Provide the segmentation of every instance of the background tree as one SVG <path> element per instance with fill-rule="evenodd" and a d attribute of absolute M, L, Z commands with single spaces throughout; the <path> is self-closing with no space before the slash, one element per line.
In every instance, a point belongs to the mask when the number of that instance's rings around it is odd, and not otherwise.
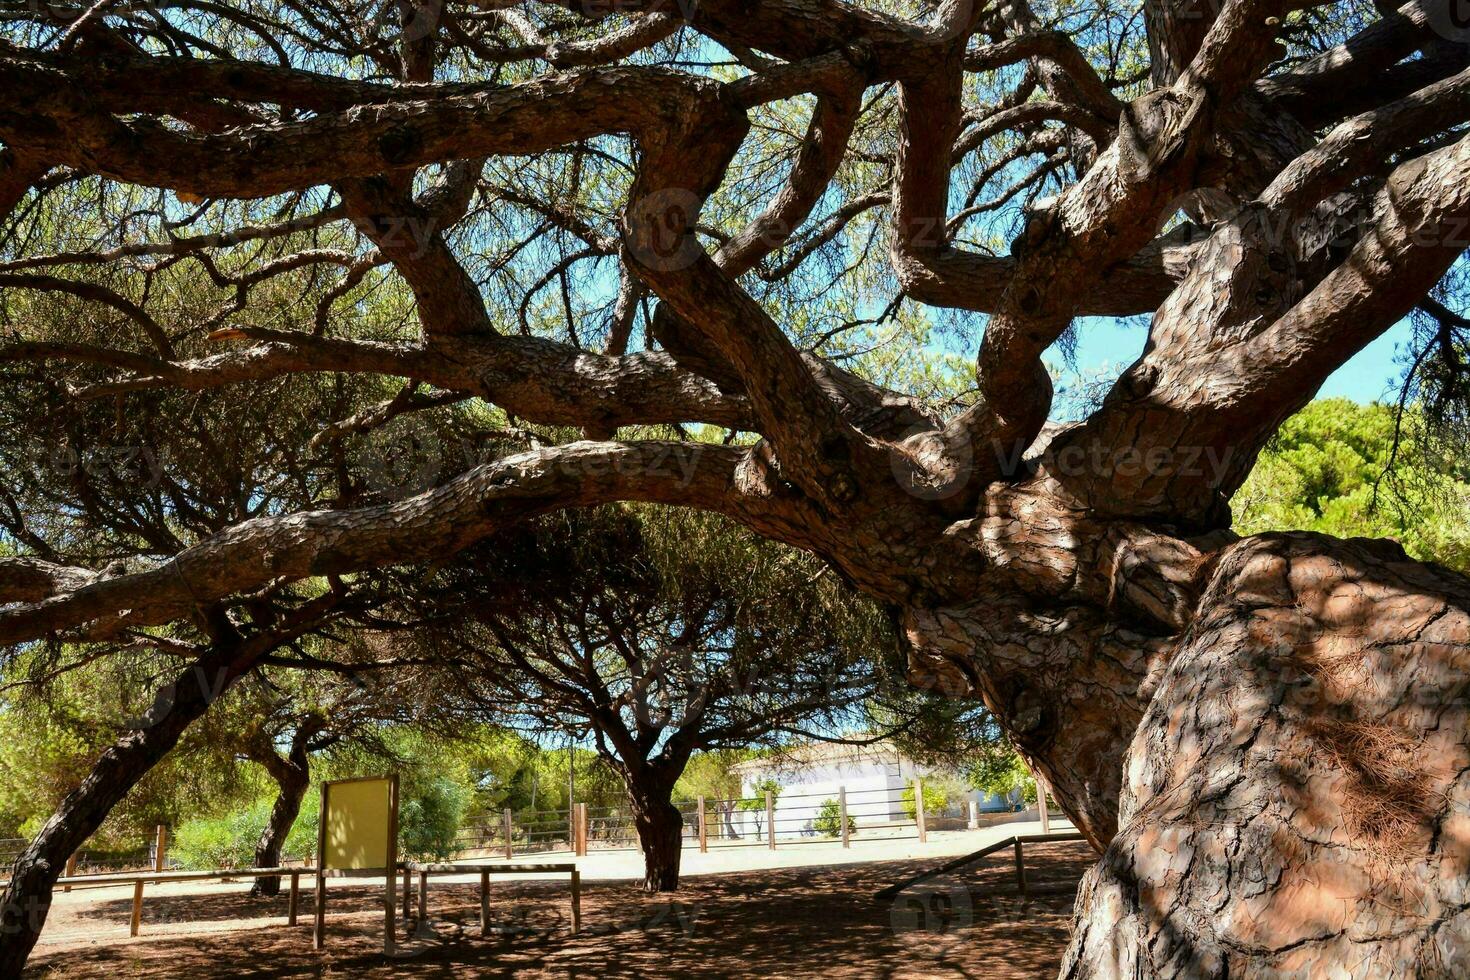
<path fill-rule="evenodd" d="M 514 761 L 507 763 L 498 762 L 483 769 L 487 783 L 481 783 L 479 794 L 489 832 L 497 833 L 503 809 L 511 809 L 526 820 L 542 823 L 542 831 L 555 831 L 558 817 L 570 828 L 572 797 L 595 808 L 620 806 L 626 798 L 621 778 L 607 766 L 594 750 L 564 744 L 564 739 L 537 737 L 512 727 L 500 727 L 507 719 L 500 719 L 493 730 L 496 738 L 515 743 Z M 455 699 L 456 708 L 462 707 L 462 701 Z"/>
<path fill-rule="evenodd" d="M 46 670 L 30 671 L 24 663 L 13 663 L 7 674 L 9 682 L 0 701 L 0 837 L 32 839 L 65 798 L 87 777 L 101 750 L 132 732 L 150 705 L 161 675 L 175 668 L 160 657 L 108 658 L 55 676 Z M 174 752 L 152 769 L 111 812 L 86 844 L 87 859 L 104 864 L 125 855 L 136 861 L 160 823 L 173 826 L 201 812 L 237 805 L 250 791 L 249 779 L 231 753 L 218 747 L 208 730 L 194 729 L 184 734 Z"/>
<path fill-rule="evenodd" d="M 830 798 L 823 801 L 813 821 L 813 829 L 827 837 L 839 837 L 843 832 L 843 814 L 840 800 Z M 849 835 L 855 834 L 857 828 L 855 818 L 846 816 L 846 829 Z"/>
<path fill-rule="evenodd" d="M 1456 974 L 1469 954 L 1459 852 L 1439 846 L 1466 817 L 1470 584 L 1393 546 L 1304 534 L 1232 535 L 1228 503 L 1272 435 L 1349 356 L 1420 309 L 1414 383 L 1432 420 L 1460 420 L 1465 324 L 1453 268 L 1467 246 L 1466 34 L 1448 0 L 1371 11 L 1347 2 L 1102 5 L 707 0 L 693 7 L 404 3 L 382 18 L 351 4 L 267 1 L 248 10 L 186 0 L 165 10 L 10 4 L 0 56 L 0 155 L 7 420 L 44 431 L 53 408 L 91 400 L 125 407 L 228 390 L 191 428 L 211 436 L 205 457 L 227 459 L 236 401 L 287 411 L 271 394 L 289 379 L 384 388 L 383 398 L 305 415 L 331 445 L 411 416 L 427 428 L 516 423 L 487 456 L 395 481 L 403 495 L 347 493 L 340 477 L 283 497 L 261 492 L 290 467 L 240 470 L 239 506 L 153 539 L 123 568 L 86 533 L 110 508 L 58 509 L 27 493 L 11 508 L 18 556 L 0 563 L 0 644 L 195 630 L 214 612 L 208 644 L 231 644 L 264 591 L 280 614 L 380 569 L 432 565 L 529 516 L 620 501 L 677 504 L 722 514 L 762 535 L 815 553 L 899 618 L 915 679 L 982 700 L 1103 856 L 1081 894 L 1067 975 L 1225 975 L 1329 965 Z M 1041 357 L 1096 316 L 1150 316 L 1148 344 L 1092 413 L 1063 431 L 1047 428 L 1053 392 Z M 39 849 L 11 881 L 6 902 L 34 908 L 0 950 L 0 972 L 16 972 L 35 940 L 54 875 Z M 972 382 L 938 384 L 904 355 L 932 341 L 976 358 Z M 1300 912 L 1323 867 L 1335 868 L 1336 919 Z M 316 451 L 305 421 L 269 444 L 299 461 Z M 382 287 L 398 317 L 360 301 Z M 1197 855 L 1180 871 L 1158 853 Z"/>
<path fill-rule="evenodd" d="M 923 800 L 927 818 L 931 819 L 943 815 L 953 803 L 961 799 L 966 787 L 962 781 L 955 777 L 947 774 L 936 778 L 927 778 L 923 780 Z M 908 819 L 916 819 L 918 806 L 915 782 L 911 781 L 907 785 L 901 797 L 901 805 Z"/>
<path fill-rule="evenodd" d="M 733 767 L 754 757 L 756 751 L 746 748 L 734 749 L 717 749 L 693 753 L 676 787 L 676 792 L 686 799 L 704 797 L 725 839 L 739 839 L 741 835 L 734 818 L 743 790 L 743 781 L 739 773 L 732 771 Z"/>
<path fill-rule="evenodd" d="M 1386 404 L 1358 405 L 1343 399 L 1316 400 L 1284 423 L 1233 500 L 1235 530 L 1244 534 L 1300 528 L 1343 537 L 1382 537 L 1396 539 L 1412 557 L 1463 571 L 1470 567 L 1470 475 L 1463 457 L 1451 453 L 1427 427 L 1423 412 L 1416 408 L 1401 412 Z"/>
<path fill-rule="evenodd" d="M 1035 780 L 1022 759 L 1008 743 L 1002 741 L 989 745 L 974 755 L 965 768 L 965 777 L 971 787 L 1009 800 L 1016 794 L 1024 802 L 1030 803 L 1038 799 L 1038 789 Z"/>
<path fill-rule="evenodd" d="M 758 538 L 723 519 L 673 509 L 608 508 L 542 520 L 520 532 L 507 532 L 467 552 L 420 587 L 427 623 L 433 611 L 438 625 L 414 631 L 405 657 L 456 664 L 461 684 L 451 692 L 488 717 L 521 725 L 530 733 L 587 739 L 623 782 L 646 865 L 645 885 L 651 892 L 676 889 L 684 820 L 671 800 L 694 752 L 732 751 L 813 731 L 831 739 L 861 730 L 874 703 L 902 701 L 912 711 L 922 710 L 921 700 L 894 683 L 882 665 L 895 643 L 883 613 L 844 587 L 819 562 Z"/>
<path fill-rule="evenodd" d="M 349 745 L 363 755 L 381 760 L 385 768 L 399 761 L 385 737 L 390 725 L 436 728 L 431 705 L 414 696 L 420 685 L 409 671 L 373 672 L 370 667 L 361 674 L 316 671 L 258 669 L 226 699 L 205 726 L 213 745 L 233 748 L 237 755 L 262 767 L 276 786 L 275 798 L 254 849 L 253 868 L 281 867 L 283 845 L 296 822 L 312 779 L 312 756 Z M 273 896 L 279 893 L 280 878 L 256 878 L 251 896 Z"/>
<path fill-rule="evenodd" d="M 373 405 L 380 388 L 289 382 L 252 401 L 211 393 L 154 398 L 130 413 L 95 399 L 62 397 L 53 379 L 25 369 L 8 372 L 0 411 L 6 419 L 0 449 L 8 473 L 0 515 L 5 550 L 26 549 L 7 582 L 27 594 L 39 584 L 75 575 L 77 568 L 55 560 L 63 554 L 85 556 L 106 571 L 96 581 L 160 560 L 185 538 L 208 535 L 243 519 L 291 510 L 321 495 L 373 500 L 401 494 L 399 479 L 414 479 L 422 450 L 400 444 L 343 448 L 347 433 L 323 439 L 315 451 L 301 443 L 318 432 L 310 417 L 352 405 Z M 385 626 L 374 614 L 395 594 L 390 581 L 359 578 L 267 585 L 241 604 L 199 603 L 185 620 L 161 629 L 108 628 L 6 649 L 5 680 L 40 688 L 39 701 L 65 698 L 53 681 L 84 674 L 80 689 L 94 693 L 109 682 L 131 702 L 122 710 L 110 693 L 83 709 L 106 718 L 111 728 L 94 727 L 75 743 L 76 764 L 52 810 L 37 820 L 11 886 L 55 876 L 81 845 L 103 830 L 102 843 L 115 843 L 124 828 L 108 831 L 105 819 L 200 717 L 241 678 L 269 665 L 326 671 L 363 670 L 312 654 L 313 640 L 354 619 Z M 105 335 L 115 324 L 92 319 L 68 320 L 69 311 L 43 302 L 21 302 L 29 323 L 44 320 L 75 338 Z M 229 770 L 209 732 L 184 741 L 192 773 Z M 45 900 L 32 896 L 6 906 L 7 922 L 23 936 L 44 918 Z M 181 275 L 164 291 L 168 311 L 184 317 L 200 300 L 197 285 Z M 176 807 L 154 813 L 152 822 L 173 823 L 190 811 Z M 292 298 L 277 292 L 268 301 L 288 307 Z M 26 405 L 51 404 L 45 412 L 31 411 Z"/>
<path fill-rule="evenodd" d="M 756 829 L 755 834 L 757 838 L 764 836 L 768 831 L 766 824 L 766 807 L 765 796 L 769 794 L 773 804 L 778 800 L 782 790 L 780 782 L 771 776 L 754 783 L 751 789 L 751 795 L 738 799 L 737 807 L 740 811 L 752 814 Z"/>

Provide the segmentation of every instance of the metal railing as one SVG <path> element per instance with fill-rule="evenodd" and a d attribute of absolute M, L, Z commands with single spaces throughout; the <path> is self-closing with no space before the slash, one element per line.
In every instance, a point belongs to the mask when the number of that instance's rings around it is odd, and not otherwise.
<path fill-rule="evenodd" d="M 845 790 L 804 793 L 786 792 L 729 799 L 705 798 L 704 840 L 707 847 L 766 846 L 829 842 L 836 840 L 871 839 L 894 840 L 921 838 L 918 814 L 910 816 L 891 788 L 881 787 L 862 790 Z M 693 823 L 698 824 L 698 802 L 687 804 Z M 842 834 L 845 822 L 848 834 Z"/>

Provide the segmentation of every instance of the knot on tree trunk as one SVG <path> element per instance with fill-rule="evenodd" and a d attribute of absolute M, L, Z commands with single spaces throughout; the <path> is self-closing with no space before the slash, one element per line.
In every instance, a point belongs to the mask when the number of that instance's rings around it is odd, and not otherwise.
<path fill-rule="evenodd" d="M 1125 754 L 1179 636 L 1193 620 L 1203 582 L 1214 566 L 1220 539 L 1188 541 L 1161 528 L 1101 519 L 1071 499 L 1046 475 L 1019 486 L 995 486 L 987 496 L 982 517 L 952 526 L 949 541 L 970 543 L 970 575 L 935 568 L 943 588 L 913 590 L 901 614 L 912 684 L 950 696 L 982 698 L 1031 765 L 1044 775 L 1074 822 L 1101 851 L 1115 834 Z"/>

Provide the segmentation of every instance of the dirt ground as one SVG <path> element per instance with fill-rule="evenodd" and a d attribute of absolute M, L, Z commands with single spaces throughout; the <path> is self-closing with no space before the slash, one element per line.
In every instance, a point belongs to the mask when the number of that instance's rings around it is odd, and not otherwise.
<path fill-rule="evenodd" d="M 1029 898 L 1018 893 L 1009 850 L 961 873 L 927 882 L 887 902 L 874 901 L 873 893 L 944 859 L 910 860 L 688 876 L 677 894 L 668 898 L 643 894 L 632 881 L 584 881 L 582 934 L 570 936 L 566 883 L 557 881 L 492 879 L 493 935 L 480 938 L 477 883 L 432 882 L 427 928 L 413 922 L 393 961 L 381 954 L 381 884 L 335 883 L 328 898 L 327 949 L 314 953 L 310 940 L 312 896 L 304 887 L 300 926 L 285 926 L 286 899 L 249 899 L 247 883 L 191 890 L 170 884 L 148 892 L 140 938 L 126 936 L 132 889 L 82 890 L 58 898 L 26 978 L 322 977 L 616 977 L 905 978 L 1038 978 L 1055 976 L 1066 941 L 1076 882 L 1094 856 L 1084 843 L 1031 844 L 1026 851 Z"/>

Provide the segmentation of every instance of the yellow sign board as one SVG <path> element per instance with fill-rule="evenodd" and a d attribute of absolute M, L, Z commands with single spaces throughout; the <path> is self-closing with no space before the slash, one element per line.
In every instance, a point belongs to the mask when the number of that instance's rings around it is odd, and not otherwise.
<path fill-rule="evenodd" d="M 395 776 L 333 782 L 324 785 L 321 820 L 321 867 L 325 872 L 358 871 L 382 871 L 392 868 L 396 861 L 397 788 Z"/>

